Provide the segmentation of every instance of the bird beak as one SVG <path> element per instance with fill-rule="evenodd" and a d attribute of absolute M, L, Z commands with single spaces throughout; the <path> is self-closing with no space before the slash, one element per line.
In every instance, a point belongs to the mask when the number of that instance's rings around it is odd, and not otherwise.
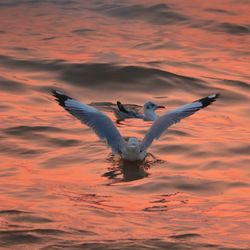
<path fill-rule="evenodd" d="M 160 108 L 164 109 L 166 107 L 164 106 L 160 105 L 155 108 L 157 109 L 162 109 Z"/>

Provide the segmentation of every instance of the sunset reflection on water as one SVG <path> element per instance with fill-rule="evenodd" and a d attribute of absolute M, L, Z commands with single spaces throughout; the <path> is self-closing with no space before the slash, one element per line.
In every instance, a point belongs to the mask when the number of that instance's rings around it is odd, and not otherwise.
<path fill-rule="evenodd" d="M 143 249 L 147 248 L 170 249 L 248 249 L 250 245 L 249 234 L 249 184 L 250 149 L 249 110 L 250 91 L 249 56 L 250 33 L 249 18 L 250 4 L 246 1 L 151 1 L 126 1 L 122 3 L 110 1 L 93 1 L 89 3 L 81 1 L 4 1 L 0 2 L 0 72 L 0 117 L 0 155 L 1 159 L 0 178 L 0 247 L 12 249 L 83 249 L 87 246 L 91 249 Z M 50 94 L 50 89 L 58 89 L 86 104 L 92 103 L 115 121 L 113 111 L 116 101 L 142 106 L 145 101 L 150 100 L 165 106 L 167 111 L 198 99 L 210 94 L 220 92 L 222 96 L 215 103 L 170 128 L 164 136 L 153 144 L 145 161 L 140 163 L 128 163 L 114 157 L 94 133 L 59 107 Z M 142 139 L 152 122 L 131 119 L 116 125 L 123 136 L 135 136 Z M 160 110 L 159 115 L 166 111 Z"/>

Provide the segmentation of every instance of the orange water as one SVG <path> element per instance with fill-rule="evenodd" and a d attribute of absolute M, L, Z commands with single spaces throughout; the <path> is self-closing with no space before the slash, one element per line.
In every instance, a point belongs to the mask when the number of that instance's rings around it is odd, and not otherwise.
<path fill-rule="evenodd" d="M 0 246 L 4 249 L 217 249 L 250 249 L 249 205 L 250 177 L 249 173 L 250 133 L 249 125 L 250 75 L 249 70 L 250 50 L 249 1 L 161 1 L 126 1 L 122 3 L 110 1 L 42 1 L 4 1 L 0 2 L 0 118 L 0 155 L 1 159 L 0 178 Z M 85 126 L 69 115 L 54 101 L 49 91 L 52 87 L 58 89 L 85 103 L 94 103 L 114 120 L 113 109 L 117 100 L 127 103 L 143 105 L 144 101 L 150 100 L 166 106 L 168 110 L 215 92 L 221 92 L 221 98 L 212 105 L 170 128 L 166 134 L 150 148 L 150 153 L 145 162 L 139 164 L 125 163 L 110 154 L 110 150 Z M 123 135 L 142 138 L 151 123 L 137 120 L 128 120 L 117 126 Z"/>

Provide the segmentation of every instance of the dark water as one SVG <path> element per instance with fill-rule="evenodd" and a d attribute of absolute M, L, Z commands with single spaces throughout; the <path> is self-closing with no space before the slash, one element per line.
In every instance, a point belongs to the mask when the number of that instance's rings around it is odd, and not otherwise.
<path fill-rule="evenodd" d="M 249 47 L 250 39 L 249 1 L 139 1 L 69 1 L 2 0 L 0 4 L 0 118 L 0 155 L 1 159 L 0 178 L 0 249 L 207 249 L 250 249 L 250 201 L 249 197 L 250 185 L 250 131 L 249 127 L 250 101 Z M 117 100 L 140 108 L 146 100 L 150 100 L 166 106 L 168 110 L 215 92 L 221 92 L 221 98 L 212 105 L 169 129 L 167 134 L 153 144 L 144 162 L 134 163 L 125 162 L 111 155 L 109 150 L 91 131 L 69 115 L 55 103 L 49 92 L 51 88 L 59 89 L 85 103 L 91 103 L 114 119 L 113 109 Z M 142 138 L 151 123 L 138 120 L 128 120 L 117 126 L 123 135 Z"/>

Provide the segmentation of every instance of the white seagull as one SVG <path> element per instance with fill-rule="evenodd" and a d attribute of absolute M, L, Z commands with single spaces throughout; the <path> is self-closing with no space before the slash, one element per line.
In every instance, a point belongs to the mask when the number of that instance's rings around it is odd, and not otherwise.
<path fill-rule="evenodd" d="M 150 101 L 146 102 L 143 107 L 144 114 L 141 114 L 133 110 L 127 109 L 121 102 L 117 101 L 118 110 L 117 108 L 116 110 L 115 108 L 114 113 L 117 119 L 117 122 L 119 122 L 126 119 L 135 118 L 142 119 L 145 121 L 155 121 L 157 118 L 158 117 L 155 112 L 156 110 L 161 108 L 165 108 L 164 106 L 160 105 L 158 105 Z"/>
<path fill-rule="evenodd" d="M 214 94 L 201 99 L 197 100 L 192 103 L 184 105 L 161 116 L 156 119 L 147 132 L 142 141 L 141 141 L 134 137 L 129 138 L 127 141 L 123 138 L 111 119 L 103 113 L 97 109 L 88 105 L 81 103 L 74 99 L 58 91 L 52 90 L 53 96 L 56 97 L 56 101 L 66 110 L 71 114 L 77 118 L 84 124 L 92 128 L 99 138 L 105 140 L 108 146 L 112 149 L 112 153 L 119 155 L 123 160 L 133 161 L 142 160 L 146 157 L 148 148 L 149 148 L 154 140 L 159 138 L 166 130 L 170 126 L 180 121 L 180 120 L 193 114 L 197 111 L 209 105 L 219 97 L 219 94 Z"/>

